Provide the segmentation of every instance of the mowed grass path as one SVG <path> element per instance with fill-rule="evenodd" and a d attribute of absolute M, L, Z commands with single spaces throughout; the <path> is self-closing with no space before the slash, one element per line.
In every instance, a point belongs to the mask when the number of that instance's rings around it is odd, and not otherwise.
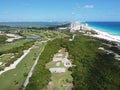
<path fill-rule="evenodd" d="M 42 49 L 45 45 L 45 44 L 38 42 L 35 44 L 35 46 L 25 58 L 19 63 L 15 69 L 11 70 L 6 72 L 1 75 L 0 76 L 0 90 L 19 90 L 23 84 L 26 78 L 27 73 L 29 72 L 36 58 L 42 50 Z"/>

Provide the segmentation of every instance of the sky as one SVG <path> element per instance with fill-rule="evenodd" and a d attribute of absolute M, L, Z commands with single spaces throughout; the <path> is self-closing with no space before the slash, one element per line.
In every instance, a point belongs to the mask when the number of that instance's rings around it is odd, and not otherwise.
<path fill-rule="evenodd" d="M 56 21 L 93 21 L 120 21 L 120 0 L 0 0 L 0 22 L 24 22 L 31 21 L 29 22 L 37 21 L 35 22 L 44 21 L 51 21 L 49 22 Z"/>

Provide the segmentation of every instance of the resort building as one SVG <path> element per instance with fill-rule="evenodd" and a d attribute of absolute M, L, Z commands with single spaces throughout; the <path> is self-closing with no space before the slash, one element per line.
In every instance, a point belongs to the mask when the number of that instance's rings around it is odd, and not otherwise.
<path fill-rule="evenodd" d="M 70 26 L 70 32 L 77 32 L 75 31 L 80 30 L 80 23 L 77 21 L 73 22 L 72 22 Z"/>
<path fill-rule="evenodd" d="M 88 24 L 81 24 L 77 21 L 73 22 L 72 22 L 70 26 L 70 32 L 83 31 L 87 30 L 91 30 L 92 29 L 88 27 Z"/>

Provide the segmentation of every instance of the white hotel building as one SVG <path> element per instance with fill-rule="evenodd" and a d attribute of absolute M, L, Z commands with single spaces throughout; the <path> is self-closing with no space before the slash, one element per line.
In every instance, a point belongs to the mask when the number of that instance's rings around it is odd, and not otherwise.
<path fill-rule="evenodd" d="M 75 32 L 76 30 L 80 30 L 80 24 L 77 20 L 76 22 L 72 22 L 70 26 L 70 32 Z"/>
<path fill-rule="evenodd" d="M 88 25 L 86 24 L 81 24 L 77 21 L 73 22 L 72 22 L 70 26 L 70 32 L 74 32 L 82 30 L 88 30 Z"/>

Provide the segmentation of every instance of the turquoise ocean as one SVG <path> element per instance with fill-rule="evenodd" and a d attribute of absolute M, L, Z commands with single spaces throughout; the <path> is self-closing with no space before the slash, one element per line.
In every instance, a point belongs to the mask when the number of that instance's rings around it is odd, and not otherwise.
<path fill-rule="evenodd" d="M 87 25 L 95 29 L 100 31 L 109 33 L 110 35 L 119 36 L 120 36 L 120 22 L 85 22 L 85 23 L 89 24 Z"/>

